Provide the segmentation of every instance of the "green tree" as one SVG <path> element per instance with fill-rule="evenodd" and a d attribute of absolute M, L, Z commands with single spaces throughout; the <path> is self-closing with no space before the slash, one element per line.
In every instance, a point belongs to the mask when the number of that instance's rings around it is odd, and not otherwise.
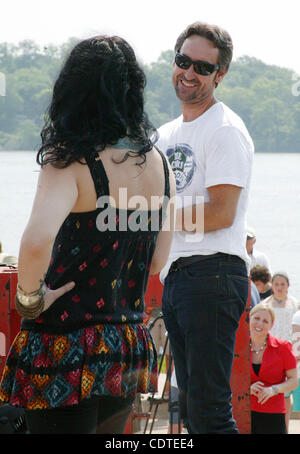
<path fill-rule="evenodd" d="M 255 132 L 255 138 L 256 144 L 260 149 L 263 148 L 263 151 L 270 152 L 282 152 L 295 151 L 290 149 L 289 137 L 296 125 L 293 118 L 293 114 L 283 101 L 275 98 L 269 98 L 254 106 L 251 115 L 251 123 L 252 127 Z"/>
<path fill-rule="evenodd" d="M 253 57 L 243 56 L 232 63 L 228 73 L 216 91 L 217 98 L 225 103 L 242 117 L 253 138 L 257 151 L 280 152 L 289 151 L 300 152 L 300 96 L 293 96 L 292 90 L 293 80 L 293 72 L 289 69 L 267 64 Z M 39 134 L 43 121 L 43 115 L 50 101 L 54 82 L 66 56 L 79 40 L 73 37 L 60 46 L 49 44 L 41 48 L 33 41 L 29 40 L 22 41 L 17 45 L 4 42 L 0 44 L 0 72 L 4 73 L 6 78 L 6 96 L 0 96 L 0 149 L 35 149 L 39 144 Z M 170 50 L 163 51 L 156 61 L 144 67 L 147 79 L 145 94 L 145 108 L 152 123 L 158 127 L 181 114 L 180 104 L 176 96 L 172 82 L 174 52 Z"/>
<path fill-rule="evenodd" d="M 147 79 L 146 96 L 146 109 L 151 120 L 156 127 L 160 126 L 164 123 L 173 119 L 180 114 L 180 105 L 176 97 L 172 83 L 172 78 L 174 54 L 172 51 L 165 51 L 160 56 L 157 62 L 145 67 L 145 71 Z"/>

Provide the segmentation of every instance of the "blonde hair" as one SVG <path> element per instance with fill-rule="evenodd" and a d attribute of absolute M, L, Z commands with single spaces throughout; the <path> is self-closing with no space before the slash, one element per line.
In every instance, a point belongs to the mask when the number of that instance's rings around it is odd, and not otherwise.
<path fill-rule="evenodd" d="M 262 302 L 253 307 L 250 312 L 250 317 L 260 310 L 264 310 L 268 311 L 271 317 L 272 323 L 274 323 L 275 317 L 275 313 L 273 309 L 268 303 Z"/>

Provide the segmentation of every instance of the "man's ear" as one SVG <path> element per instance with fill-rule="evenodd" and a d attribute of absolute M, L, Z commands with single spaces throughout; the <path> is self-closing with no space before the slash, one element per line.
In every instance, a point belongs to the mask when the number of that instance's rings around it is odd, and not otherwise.
<path fill-rule="evenodd" d="M 227 71 L 223 71 L 225 70 L 221 71 L 218 71 L 215 78 L 215 82 L 218 84 L 220 84 L 227 73 Z"/>

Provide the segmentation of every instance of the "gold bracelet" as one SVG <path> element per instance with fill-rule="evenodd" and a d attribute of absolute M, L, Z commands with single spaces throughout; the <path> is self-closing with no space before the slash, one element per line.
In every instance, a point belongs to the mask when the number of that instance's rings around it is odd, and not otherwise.
<path fill-rule="evenodd" d="M 29 319 L 35 319 L 43 312 L 44 308 L 44 296 L 42 293 L 40 297 L 36 304 L 29 306 L 24 306 L 20 301 L 18 297 L 18 295 L 16 295 L 15 300 L 15 304 L 17 311 L 21 317 L 23 317 Z"/>
<path fill-rule="evenodd" d="M 23 290 L 19 284 L 17 286 L 17 294 L 19 302 L 24 306 L 30 307 L 37 304 L 40 300 L 41 296 L 44 296 L 45 292 L 43 289 L 44 281 L 40 279 L 40 286 L 38 289 L 31 292 L 27 292 Z"/>

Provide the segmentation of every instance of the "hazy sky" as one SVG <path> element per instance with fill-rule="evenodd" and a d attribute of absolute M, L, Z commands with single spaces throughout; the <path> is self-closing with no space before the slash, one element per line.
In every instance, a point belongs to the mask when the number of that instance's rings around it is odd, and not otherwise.
<path fill-rule="evenodd" d="M 228 30 L 232 37 L 234 45 L 234 58 L 244 55 L 253 56 L 267 63 L 290 68 L 300 75 L 300 53 L 299 49 L 300 21 L 300 0 L 214 0 L 210 2 L 199 0 L 80 0 L 52 0 L 48 1 L 38 0 L 1 0 L 0 9 L 0 42 L 18 42 L 24 39 L 34 39 L 38 44 L 59 43 L 65 42 L 71 36 L 82 38 L 101 33 L 115 33 L 128 40 L 135 50 L 140 60 L 146 63 L 154 62 L 163 50 L 172 49 L 179 33 L 189 24 L 197 20 L 206 21 L 220 25 Z"/>

